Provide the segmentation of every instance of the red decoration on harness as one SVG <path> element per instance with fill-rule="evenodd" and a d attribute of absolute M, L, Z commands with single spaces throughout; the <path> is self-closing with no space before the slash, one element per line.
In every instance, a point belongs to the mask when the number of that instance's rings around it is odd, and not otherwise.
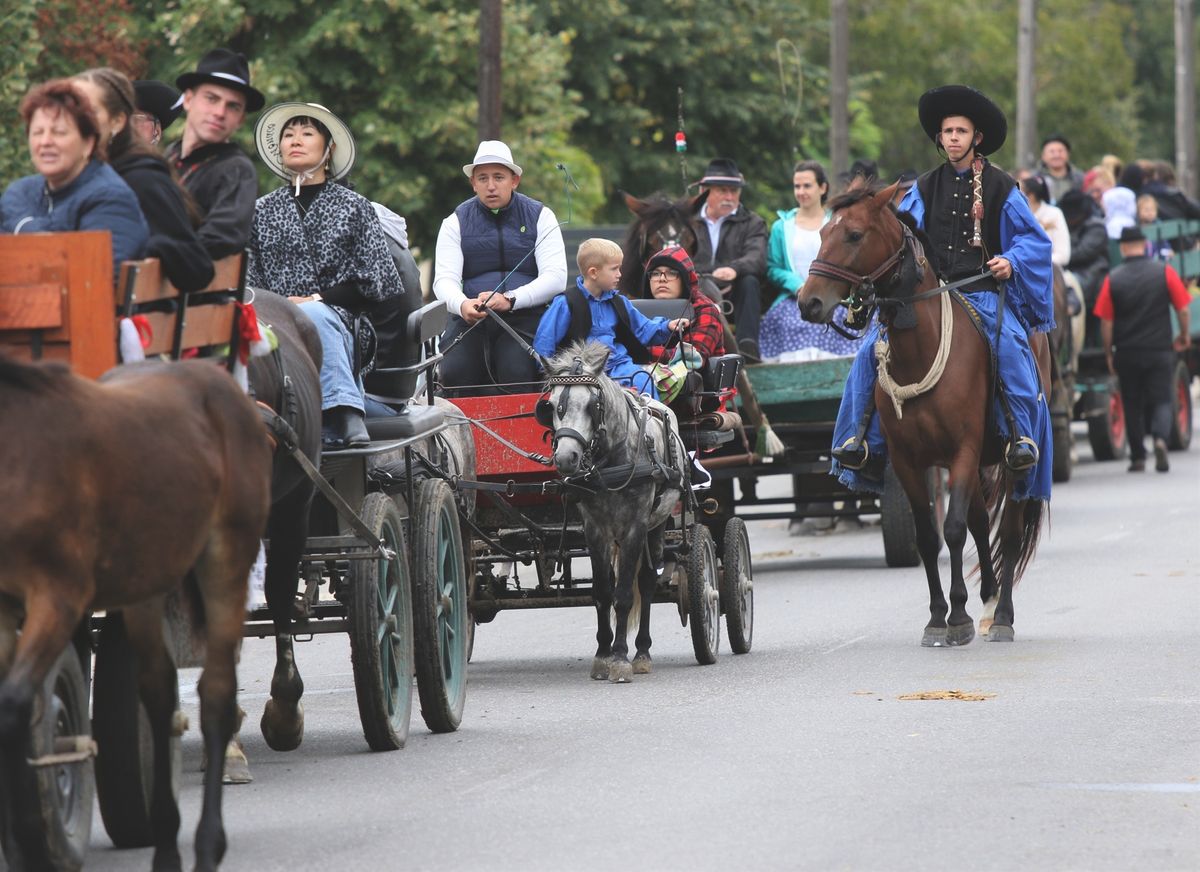
<path fill-rule="evenodd" d="M 239 337 L 239 362 L 246 366 L 250 355 L 251 344 L 262 339 L 256 314 L 253 304 L 236 303 L 238 311 Z"/>

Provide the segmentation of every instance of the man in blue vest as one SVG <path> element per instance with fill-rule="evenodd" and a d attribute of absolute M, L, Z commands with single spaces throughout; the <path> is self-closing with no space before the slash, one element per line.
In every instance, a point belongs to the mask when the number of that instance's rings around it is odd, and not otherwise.
<path fill-rule="evenodd" d="M 540 380 L 537 364 L 495 319 L 500 318 L 530 341 L 549 302 L 566 288 L 567 268 L 563 239 L 555 214 L 545 205 L 516 191 L 523 173 L 505 142 L 481 141 L 473 161 L 462 168 L 476 195 L 458 206 L 441 224 L 436 247 L 433 290 L 435 296 L 446 303 L 451 319 L 440 340 L 445 356 L 439 365 L 438 378 L 443 395 L 489 395 L 534 391 Z"/>

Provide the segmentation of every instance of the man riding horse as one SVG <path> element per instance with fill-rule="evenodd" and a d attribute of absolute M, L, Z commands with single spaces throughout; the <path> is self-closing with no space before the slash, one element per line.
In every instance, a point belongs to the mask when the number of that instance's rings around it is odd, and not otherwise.
<path fill-rule="evenodd" d="M 953 85 L 930 89 L 918 101 L 921 126 L 947 158 L 944 164 L 921 176 L 899 205 L 930 238 L 927 254 L 937 274 L 948 284 L 966 280 L 960 288 L 976 311 L 994 352 L 999 412 L 995 422 L 1007 439 L 1006 464 L 1019 475 L 1018 497 L 1049 498 L 1051 467 L 1051 427 L 1029 334 L 1054 328 L 1050 242 L 1012 179 L 985 159 L 1004 143 L 1008 126 L 1003 112 L 981 92 L 967 86 Z M 881 490 L 886 448 L 872 401 L 877 377 L 874 346 L 881 327 L 873 323 L 851 369 L 835 430 L 832 468 L 844 484 L 857 490 Z"/>

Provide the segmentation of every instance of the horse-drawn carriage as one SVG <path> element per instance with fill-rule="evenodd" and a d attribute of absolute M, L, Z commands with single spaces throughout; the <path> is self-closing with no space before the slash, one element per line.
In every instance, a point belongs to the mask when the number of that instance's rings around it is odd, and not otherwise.
<path fill-rule="evenodd" d="M 0 285 L 0 352 L 12 358 L 66 362 L 76 373 L 94 379 L 118 363 L 118 316 L 138 330 L 145 354 L 176 358 L 197 354 L 233 368 L 255 332 L 246 303 L 257 303 L 259 326 L 278 333 L 274 352 L 250 364 L 250 381 L 276 446 L 272 513 L 266 545 L 267 606 L 253 609 L 238 635 L 276 637 L 278 664 L 262 729 L 272 747 L 287 751 L 299 744 L 303 728 L 300 679 L 292 656 L 292 635 L 343 632 L 349 634 L 358 707 L 366 741 L 375 751 L 401 748 L 408 732 L 414 674 L 427 726 L 439 732 L 457 729 L 465 700 L 468 556 L 462 547 L 458 507 L 445 475 L 471 474 L 473 449 L 468 431 L 452 428 L 441 407 L 412 401 L 420 374 L 437 362 L 430 342 L 445 324 L 444 304 L 420 305 L 419 290 L 411 297 L 398 365 L 371 373 L 367 386 L 392 414 L 368 419 L 369 447 L 320 453 L 320 393 L 314 361 L 298 364 L 296 337 L 287 335 L 296 307 L 263 294 L 253 301 L 245 287 L 242 258 L 222 260 L 210 288 L 183 296 L 162 279 L 156 260 L 124 264 L 114 294 L 108 234 L 91 232 L 0 238 L 0 255 L 6 266 Z M 94 789 L 109 836 L 119 848 L 163 843 L 154 830 L 164 798 L 156 784 L 151 723 L 137 693 L 139 665 L 119 610 L 86 621 L 41 687 L 20 777 L 6 781 L 0 799 L 2 848 L 31 867 L 77 868 L 89 840 Z M 178 665 L 195 665 L 198 644 L 189 631 L 196 598 L 175 592 L 166 605 Z M 179 739 L 187 720 L 176 711 L 169 748 L 171 798 L 178 796 Z M 23 814 L 23 829 L 11 825 L 18 809 L 37 809 L 37 815 Z M 256 379 L 256 365 L 276 378 Z"/>
<path fill-rule="evenodd" d="M 708 361 L 701 388 L 672 406 L 695 411 L 678 419 L 664 406 L 637 399 L 603 375 L 603 351 L 571 348 L 548 363 L 548 393 L 463 392 L 452 401 L 475 430 L 477 464 L 475 481 L 456 480 L 455 487 L 477 493 L 474 517 L 466 518 L 476 568 L 470 592 L 471 615 L 477 624 L 489 623 L 504 610 L 596 606 L 603 637 L 612 605 L 619 618 L 613 652 L 619 661 L 631 601 L 622 602 L 622 586 L 642 604 L 638 650 L 631 673 L 609 663 L 610 651 L 602 641 L 591 676 L 624 682 L 635 672 L 648 671 L 648 617 L 651 602 L 674 603 L 684 627 L 690 624 L 694 653 L 701 665 L 715 663 L 720 645 L 720 614 L 725 615 L 730 647 L 736 654 L 750 651 L 753 628 L 753 581 L 749 540 L 744 521 L 713 516 L 714 503 L 693 492 L 689 454 L 709 452 L 735 436 L 700 410 L 714 408 L 730 395 L 738 362 L 736 354 Z M 637 301 L 644 314 L 679 318 L 691 304 L 681 301 Z M 559 449 L 569 441 L 578 448 L 575 467 L 565 467 Z M 577 577 L 574 559 L 591 557 L 592 577 Z M 524 579 L 519 567 L 532 567 Z M 580 395 L 568 402 L 569 391 Z"/>

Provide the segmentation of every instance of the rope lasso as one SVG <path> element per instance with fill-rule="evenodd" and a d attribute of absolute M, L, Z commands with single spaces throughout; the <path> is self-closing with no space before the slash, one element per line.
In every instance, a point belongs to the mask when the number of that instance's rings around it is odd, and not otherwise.
<path fill-rule="evenodd" d="M 938 349 L 930 369 L 919 382 L 902 385 L 897 384 L 891 376 L 889 368 L 891 353 L 890 344 L 881 338 L 875 342 L 874 351 L 878 365 L 878 383 L 891 399 L 895 408 L 897 419 L 903 419 L 903 403 L 907 400 L 931 390 L 938 382 L 944 372 L 949 355 L 953 330 L 953 314 L 952 305 L 948 294 L 941 294 L 941 333 Z"/>

